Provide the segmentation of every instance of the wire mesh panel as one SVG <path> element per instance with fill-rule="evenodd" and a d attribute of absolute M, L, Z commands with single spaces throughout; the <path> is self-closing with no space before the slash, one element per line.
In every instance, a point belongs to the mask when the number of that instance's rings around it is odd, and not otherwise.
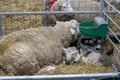
<path fill-rule="evenodd" d="M 2 16 L 1 15 L 2 23 L 3 35 L 10 33 L 14 31 L 28 28 L 37 27 L 41 26 L 42 24 L 42 16 L 40 15 L 8 15 L 10 14 Z M 0 10 L 0 12 L 8 12 L 6 13 L 11 12 L 31 12 L 42 11 L 43 9 L 43 1 L 45 0 L 0 0 L 0 7 L 1 5 Z"/>
<path fill-rule="evenodd" d="M 31 12 L 35 11 L 39 11 L 43 10 L 43 1 L 45 0 L 0 0 L 0 12 L 29 12 L 33 11 Z"/>
<path fill-rule="evenodd" d="M 55 1 L 53 5 L 48 7 L 51 7 L 47 10 L 50 11 L 61 11 L 70 12 L 70 14 L 65 15 L 67 14 L 58 14 L 54 15 L 54 18 L 59 21 L 64 21 L 74 19 L 78 20 L 80 22 L 85 20 L 89 20 L 92 19 L 97 16 L 100 16 L 100 12 L 98 13 L 93 13 L 101 10 L 101 3 L 99 1 L 95 0 L 57 0 L 59 1 Z M 81 13 L 77 14 L 73 13 L 75 11 L 81 11 Z M 49 15 L 50 19 L 49 17 L 50 20 L 49 21 L 47 17 L 47 19 L 48 21 L 46 22 L 50 22 L 51 20 L 51 15 Z M 91 11 L 89 12 L 93 11 L 92 14 L 87 11 Z M 51 23 L 46 23 L 49 24 L 51 25 Z M 47 7 L 49 6 L 44 5 Z M 48 1 L 50 0 L 45 0 Z M 85 13 L 82 13 L 83 12 Z"/>
<path fill-rule="evenodd" d="M 15 15 L 11 16 L 7 15 L 9 16 L 2 16 L 2 23 L 3 35 L 5 35 L 14 31 L 25 29 L 30 28 L 40 27 L 42 25 L 41 21 L 42 23 L 42 19 L 41 15 L 21 15 L 17 16 Z"/>

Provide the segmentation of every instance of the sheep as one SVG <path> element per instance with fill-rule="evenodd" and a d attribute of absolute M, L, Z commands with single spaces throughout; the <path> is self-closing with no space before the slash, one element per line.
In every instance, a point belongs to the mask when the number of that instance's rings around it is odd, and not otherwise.
<path fill-rule="evenodd" d="M 79 52 L 76 47 L 70 47 L 66 48 L 63 48 L 63 62 L 64 64 L 73 65 L 71 64 L 75 63 L 79 61 L 81 57 L 79 53 Z M 56 69 L 56 67 L 54 66 L 48 66 L 44 68 L 43 68 L 38 71 L 36 75 L 39 75 L 43 73 L 51 71 Z"/>
<path fill-rule="evenodd" d="M 90 63 L 94 64 L 100 62 L 100 61 L 102 57 L 102 56 L 98 50 L 96 50 L 96 47 L 98 47 L 98 45 L 94 47 L 82 45 L 81 49 L 80 47 L 80 53 L 82 54 L 80 54 L 82 58 L 82 61 L 86 63 Z"/>
<path fill-rule="evenodd" d="M 101 57 L 102 57 L 100 53 L 98 52 L 92 52 L 87 55 L 89 56 L 84 57 L 86 56 L 82 56 L 82 61 L 86 63 L 90 63 L 94 64 L 100 62 Z"/>
<path fill-rule="evenodd" d="M 64 52 L 64 58 L 63 58 L 65 62 L 64 63 L 71 65 L 72 64 L 79 61 L 80 57 L 81 57 L 78 50 L 77 51 L 76 47 L 69 47 L 67 48 L 63 48 Z"/>
<path fill-rule="evenodd" d="M 42 67 L 45 65 L 54 64 L 59 64 L 63 62 L 63 47 L 68 47 L 70 44 L 71 43 L 75 41 L 79 37 L 77 37 L 79 33 L 76 26 L 78 25 L 78 22 L 75 20 L 70 20 L 72 21 L 60 22 L 56 22 L 56 25 L 53 27 L 46 27 L 34 28 L 18 31 L 11 33 L 3 37 L 0 41 L 0 73 L 3 73 L 3 75 L 31 75 L 35 73 Z M 72 33 L 71 31 L 72 29 Z"/>
<path fill-rule="evenodd" d="M 50 10 L 51 11 L 71 11 L 69 12 L 76 11 L 100 11 L 100 6 L 101 6 L 100 2 L 98 2 L 90 0 L 83 1 L 81 0 L 74 0 L 76 1 L 68 0 L 57 0 L 53 5 Z M 86 20 L 86 18 L 89 19 L 96 17 L 94 16 L 99 16 L 99 13 L 98 15 L 94 14 L 89 15 L 91 14 L 78 14 L 80 15 L 76 14 L 56 14 L 55 16 L 51 16 L 50 20 L 54 21 L 58 21 L 56 20 L 61 21 L 68 21 L 72 19 L 75 19 L 80 22 L 81 21 Z"/>

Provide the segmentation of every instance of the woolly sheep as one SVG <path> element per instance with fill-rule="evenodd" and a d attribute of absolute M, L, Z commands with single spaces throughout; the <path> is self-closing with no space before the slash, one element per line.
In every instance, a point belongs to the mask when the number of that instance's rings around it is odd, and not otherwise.
<path fill-rule="evenodd" d="M 83 1 L 81 0 L 74 0 L 76 1 L 70 0 L 65 1 L 67 0 L 57 0 L 53 5 L 50 10 L 51 11 L 71 11 L 69 12 L 76 11 L 100 11 L 100 6 L 102 5 L 98 2 L 97 2 L 90 0 Z M 99 15 L 94 14 L 90 14 L 92 15 L 88 14 L 79 14 L 81 15 L 75 14 L 59 14 L 51 17 L 55 17 L 53 18 L 53 22 L 54 20 L 63 21 L 74 19 L 79 20 L 77 21 L 82 21 L 86 19 L 94 18 L 94 17 Z"/>
<path fill-rule="evenodd" d="M 79 32 L 77 32 L 77 28 L 78 22 L 75 20 L 70 20 L 72 21 L 61 22 L 57 22 L 55 26 L 56 27 L 46 27 L 34 28 L 18 31 L 12 33 L 7 35 L 0 40 L 0 73 L 3 73 L 1 75 L 28 75 L 36 73 L 39 69 L 45 65 L 53 63 L 55 64 L 59 64 L 59 63 L 63 62 L 63 47 L 67 47 L 73 42 L 76 40 L 77 40 L 77 35 L 78 37 Z M 73 31 L 73 33 L 71 33 L 70 29 L 74 30 Z"/>

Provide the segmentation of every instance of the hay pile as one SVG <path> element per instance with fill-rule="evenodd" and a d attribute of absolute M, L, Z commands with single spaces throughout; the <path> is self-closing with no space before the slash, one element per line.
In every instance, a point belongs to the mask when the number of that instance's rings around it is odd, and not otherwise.
<path fill-rule="evenodd" d="M 43 75 L 46 74 L 46 75 L 57 74 L 79 74 L 94 73 L 100 73 L 113 72 L 113 68 L 112 67 L 109 63 L 105 57 L 103 57 L 101 63 L 93 64 L 88 64 L 90 63 L 87 64 L 81 61 L 81 60 L 78 62 L 72 65 L 67 65 L 63 64 L 57 65 L 52 65 L 56 67 L 56 69 L 50 72 L 43 73 Z"/>

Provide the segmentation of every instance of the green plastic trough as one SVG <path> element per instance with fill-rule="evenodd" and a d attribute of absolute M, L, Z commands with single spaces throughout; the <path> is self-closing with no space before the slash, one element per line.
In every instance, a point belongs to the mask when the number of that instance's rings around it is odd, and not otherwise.
<path fill-rule="evenodd" d="M 102 24 L 98 26 L 94 26 L 94 20 L 90 20 L 88 21 L 84 21 L 80 23 L 79 24 L 79 30 L 84 36 L 93 37 L 98 37 L 105 38 L 107 36 L 108 30 L 108 24 Z"/>

